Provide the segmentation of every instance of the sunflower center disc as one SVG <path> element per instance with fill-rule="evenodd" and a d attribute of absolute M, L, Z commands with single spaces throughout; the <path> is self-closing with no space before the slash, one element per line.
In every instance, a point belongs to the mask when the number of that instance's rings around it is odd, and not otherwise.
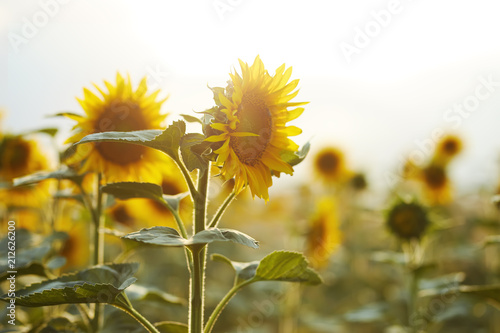
<path fill-rule="evenodd" d="M 118 101 L 110 104 L 106 108 L 97 121 L 95 125 L 96 132 L 117 131 L 130 131 L 146 129 L 146 123 L 141 113 L 141 110 L 136 103 L 128 101 Z M 115 143 L 104 142 L 96 144 L 96 148 L 104 159 L 112 163 L 122 165 L 127 165 L 140 160 L 145 152 L 145 147 L 137 145 L 124 143 Z"/>
<path fill-rule="evenodd" d="M 324 154 L 318 159 L 317 164 L 318 167 L 323 173 L 328 174 L 335 173 L 339 165 L 339 157 L 332 153 L 327 153 L 329 154 Z"/>
<path fill-rule="evenodd" d="M 431 188 L 435 189 L 439 189 L 445 186 L 446 182 L 446 175 L 444 169 L 436 166 L 430 166 L 424 170 L 424 177 L 426 182 L 429 186 Z"/>
<path fill-rule="evenodd" d="M 251 132 L 259 136 L 236 137 L 232 137 L 230 144 L 235 153 L 242 163 L 253 166 L 258 163 L 262 155 L 266 149 L 271 139 L 272 129 L 272 117 L 266 105 L 261 101 L 250 98 L 242 100 L 236 115 L 240 121 L 234 132 Z"/>
<path fill-rule="evenodd" d="M 16 172 L 20 169 L 25 171 L 28 165 L 29 156 L 31 151 L 29 144 L 23 141 L 14 143 L 16 144 L 11 148 L 13 153 L 11 159 L 7 162 L 12 171 Z"/>

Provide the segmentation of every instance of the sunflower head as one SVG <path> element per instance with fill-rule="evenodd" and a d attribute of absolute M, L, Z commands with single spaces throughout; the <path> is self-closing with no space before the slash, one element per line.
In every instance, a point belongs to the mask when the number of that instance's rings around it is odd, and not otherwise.
<path fill-rule="evenodd" d="M 434 164 L 446 165 L 456 156 L 461 152 L 463 148 L 463 144 L 461 139 L 457 136 L 453 135 L 447 135 L 438 143 L 436 149 L 434 157 Z"/>
<path fill-rule="evenodd" d="M 335 202 L 333 198 L 324 198 L 318 201 L 316 210 L 312 217 L 309 220 L 309 228 L 306 239 L 306 248 L 305 252 L 310 260 L 312 265 L 318 268 L 324 267 L 328 262 L 330 256 L 334 253 L 341 242 L 341 233 L 339 227 L 338 213 Z"/>
<path fill-rule="evenodd" d="M 125 79 L 118 73 L 115 86 L 105 80 L 106 92 L 96 85 L 94 85 L 100 96 L 84 88 L 84 98 L 78 100 L 86 115 L 65 114 L 68 117 L 78 122 L 73 128 L 76 133 L 68 139 L 66 143 L 76 143 L 88 134 L 112 131 L 129 131 L 153 129 L 160 129 L 165 118 L 166 114 L 160 114 L 160 107 L 165 100 L 156 101 L 159 90 L 147 95 L 147 87 L 146 78 L 142 79 L 137 89 L 133 90 L 129 76 Z M 106 181 L 158 181 L 160 176 L 153 165 L 160 159 L 161 153 L 152 149 L 143 146 L 120 143 L 101 142 L 78 145 L 73 155 L 67 159 L 66 163 L 80 166 L 80 172 L 102 172 Z"/>
<path fill-rule="evenodd" d="M 268 189 L 272 184 L 272 175 L 279 176 L 281 172 L 293 174 L 293 167 L 283 158 L 283 154 L 297 152 L 298 146 L 287 137 L 300 134 L 301 130 L 294 126 L 287 126 L 288 122 L 298 117 L 305 110 L 300 105 L 307 104 L 302 102 L 290 102 L 298 93 L 296 89 L 299 81 L 295 80 L 289 81 L 292 72 L 291 68 L 286 69 L 284 64 L 277 69 L 274 77 L 268 73 L 258 55 L 251 66 L 240 60 L 241 74 L 235 73 L 230 74 L 231 79 L 226 89 L 218 88 L 213 89 L 217 106 L 211 110 L 212 122 L 205 132 L 207 136 L 206 141 L 213 142 L 212 148 L 217 157 L 216 164 L 221 167 L 220 174 L 225 180 L 235 178 L 235 188 L 238 192 L 248 185 L 253 195 L 268 200 Z"/>
<path fill-rule="evenodd" d="M 25 176 L 39 171 L 48 170 L 50 167 L 50 161 L 42 151 L 37 141 L 19 136 L 8 135 L 4 137 L 0 144 L 0 181 L 8 183 L 12 182 L 14 178 Z M 8 206 L 20 206 L 20 204 L 24 207 L 39 207 L 46 201 L 50 187 L 50 181 L 45 181 L 34 185 L 16 187 L 0 189 L 0 198 L 2 202 Z"/>
<path fill-rule="evenodd" d="M 405 240 L 416 239 L 420 239 L 426 230 L 430 222 L 427 216 L 427 212 L 425 208 L 419 204 L 414 202 L 410 203 L 400 202 L 392 207 L 387 217 L 386 222 L 390 230 L 398 237 Z"/>
<path fill-rule="evenodd" d="M 435 164 L 431 164 L 426 167 L 422 169 L 420 177 L 423 184 L 424 191 L 430 204 L 434 205 L 445 204 L 449 203 L 451 200 L 451 189 L 449 180 L 447 174 L 446 168 L 442 166 Z"/>
<path fill-rule="evenodd" d="M 351 187 L 355 190 L 357 191 L 361 191 L 367 188 L 368 184 L 365 175 L 362 173 L 355 173 L 351 178 L 349 182 Z"/>
<path fill-rule="evenodd" d="M 338 182 L 342 182 L 348 176 L 348 172 L 345 164 L 345 158 L 343 152 L 336 148 L 331 147 L 327 147 L 318 152 L 314 158 L 314 172 L 319 178 L 325 182 L 330 184 Z"/>

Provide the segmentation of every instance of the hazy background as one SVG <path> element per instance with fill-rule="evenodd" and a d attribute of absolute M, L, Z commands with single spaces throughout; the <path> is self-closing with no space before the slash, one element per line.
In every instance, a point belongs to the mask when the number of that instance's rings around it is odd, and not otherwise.
<path fill-rule="evenodd" d="M 325 145 L 334 145 L 343 149 L 352 168 L 365 171 L 373 184 L 387 188 L 386 174 L 395 171 L 403 158 L 409 153 L 422 150 L 421 142 L 430 139 L 433 129 L 453 130 L 465 139 L 465 150 L 452 167 L 452 178 L 460 189 L 467 190 L 480 186 L 495 187 L 499 173 L 497 163 L 500 150 L 500 32 L 499 7 L 494 1 L 409 1 L 263 1 L 259 0 L 151 1 L 103 1 L 95 0 L 35 1 L 1 0 L 0 5 L 0 22 L 2 34 L 0 78 L 0 106 L 8 112 L 2 128 L 15 132 L 47 126 L 58 126 L 61 130 L 58 140 L 63 141 L 73 124 L 71 120 L 49 118 L 45 116 L 63 111 L 82 112 L 74 97 L 83 97 L 82 87 L 91 87 L 92 82 L 102 86 L 104 80 L 114 81 L 116 71 L 129 72 L 135 85 L 147 74 L 150 86 L 161 88 L 163 96 L 170 95 L 162 110 L 172 113 L 169 122 L 177 118 L 176 114 L 202 110 L 213 106 L 212 95 L 206 86 L 225 86 L 230 71 L 238 65 L 238 58 L 251 63 L 258 53 L 271 73 L 284 62 L 293 68 L 293 78 L 300 78 L 298 101 L 310 101 L 303 116 L 294 122 L 304 133 L 295 140 L 301 144 L 312 138 L 313 153 Z M 467 117 L 448 113 L 455 105 L 474 100 L 478 90 L 485 96 Z M 367 26 L 372 35 L 348 60 L 340 47 L 346 43 L 355 46 L 354 41 Z M 310 175 L 310 160 L 297 168 L 297 180 Z M 397 8 L 381 25 L 374 18 L 390 8 Z M 481 85 L 481 79 L 499 82 L 489 91 Z M 279 180 L 278 188 L 291 179 L 286 177 Z"/>

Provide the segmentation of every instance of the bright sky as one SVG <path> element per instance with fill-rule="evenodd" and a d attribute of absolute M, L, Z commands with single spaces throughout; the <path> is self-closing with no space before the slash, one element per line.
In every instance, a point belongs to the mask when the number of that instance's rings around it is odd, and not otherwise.
<path fill-rule="evenodd" d="M 211 93 L 205 86 L 225 86 L 229 71 L 238 66 L 238 58 L 251 63 L 258 53 L 271 73 L 283 63 L 294 67 L 293 78 L 301 79 L 298 100 L 310 101 L 305 113 L 293 124 L 302 128 L 304 133 L 295 140 L 302 144 L 312 138 L 313 151 L 330 144 L 344 149 L 352 168 L 366 171 L 373 182 L 385 185 L 386 172 L 395 169 L 399 160 L 409 153 L 424 151 L 433 131 L 453 129 L 466 140 L 466 149 L 453 171 L 463 186 L 493 183 L 498 175 L 497 161 L 500 150 L 500 55 L 498 5 L 492 0 L 458 1 L 403 0 L 313 1 L 215 0 L 193 1 L 46 0 L 34 1 L 3 0 L 0 4 L 0 28 L 3 34 L 0 59 L 0 106 L 8 112 L 3 127 L 13 132 L 53 125 L 60 126 L 64 137 L 71 127 L 71 121 L 44 117 L 62 111 L 82 112 L 74 97 L 82 97 L 82 88 L 114 79 L 117 71 L 128 72 L 136 84 L 143 75 L 149 75 L 149 84 L 161 88 L 163 95 L 171 95 L 163 108 L 174 115 L 212 107 Z M 307 176 L 309 166 L 297 167 L 298 175 Z"/>

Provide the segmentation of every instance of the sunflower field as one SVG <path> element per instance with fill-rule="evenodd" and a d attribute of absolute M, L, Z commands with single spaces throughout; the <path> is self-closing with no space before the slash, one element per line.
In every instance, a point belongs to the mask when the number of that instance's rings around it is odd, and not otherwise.
<path fill-rule="evenodd" d="M 214 95 L 206 109 L 188 114 L 169 114 L 163 111 L 165 100 L 143 80 L 119 72 L 114 79 L 86 87 L 77 99 L 82 109 L 54 114 L 73 128 L 62 146 L 53 139 L 58 130 L 50 127 L 18 134 L 0 130 L 0 209 L 1 219 L 0 274 L 0 332 L 65 333 L 117 332 L 208 333 L 212 332 L 299 333 L 319 332 L 400 333 L 444 332 L 463 333 L 500 333 L 500 192 L 481 190 L 469 194 L 457 193 L 451 173 L 466 143 L 457 133 L 443 133 L 425 161 L 408 157 L 400 166 L 395 163 L 393 185 L 382 191 L 373 189 L 369 175 L 350 166 L 346 152 L 334 142 L 315 147 L 314 139 L 299 147 L 291 138 L 301 134 L 300 121 L 307 116 L 308 101 L 301 100 L 298 79 L 292 77 L 292 68 L 284 65 L 268 71 L 258 55 L 251 63 L 239 59 L 239 65 L 229 74 L 227 85 L 208 87 Z M 308 169 L 307 176 L 293 182 L 290 177 L 300 168 Z"/>

